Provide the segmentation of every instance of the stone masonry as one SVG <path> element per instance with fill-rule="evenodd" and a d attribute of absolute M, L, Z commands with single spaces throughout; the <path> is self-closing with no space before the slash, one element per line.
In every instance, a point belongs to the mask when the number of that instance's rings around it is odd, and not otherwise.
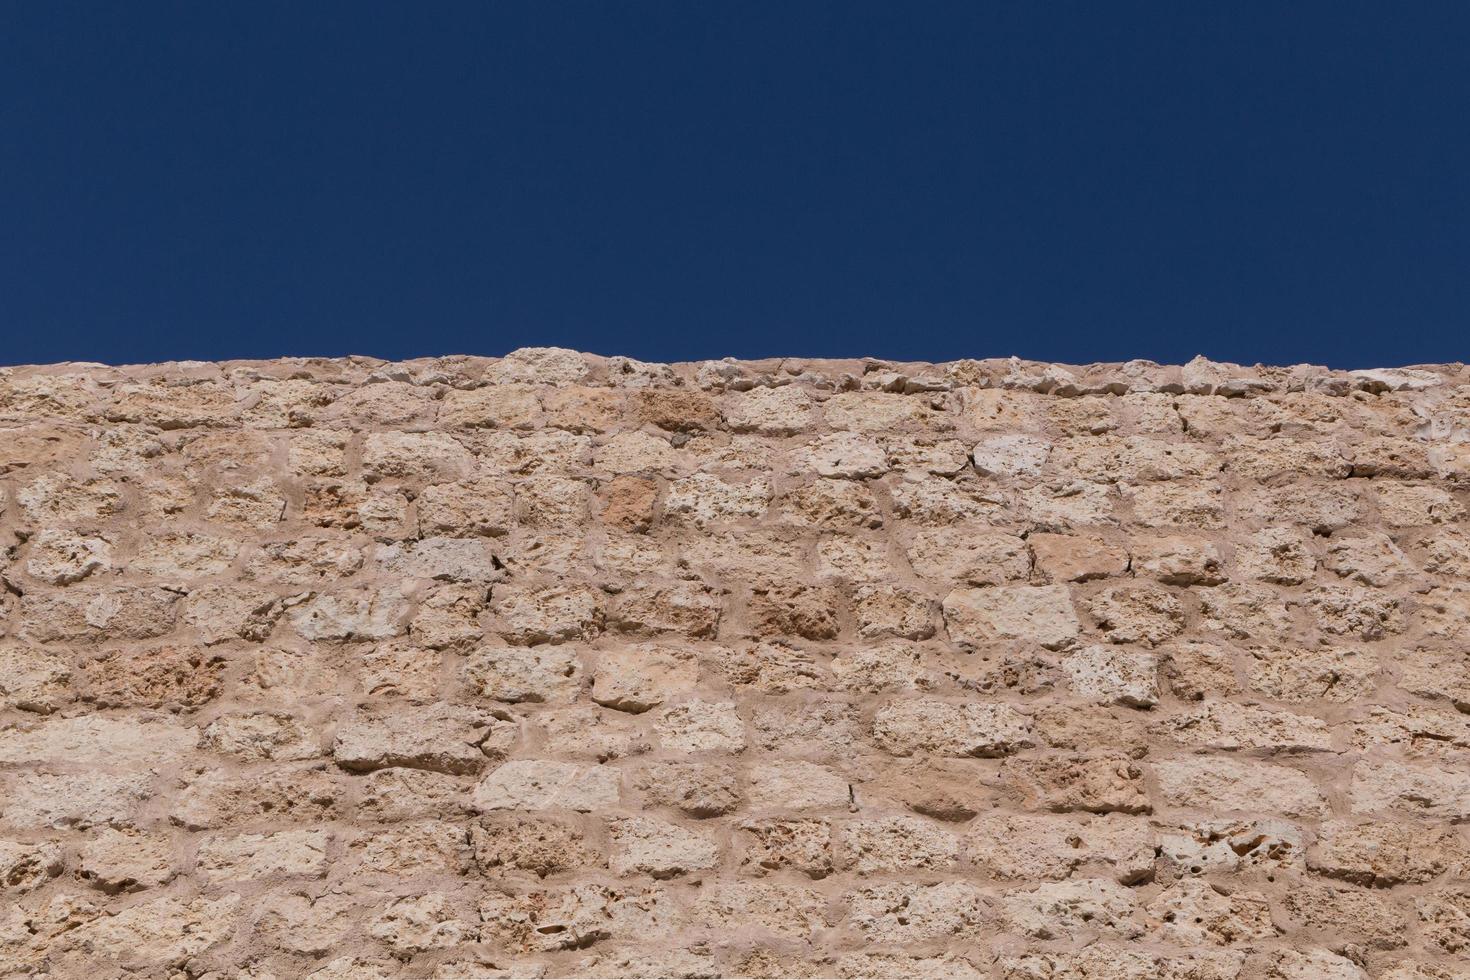
<path fill-rule="evenodd" d="M 81 363 L 0 371 L 0 976 L 65 978 L 842 977 L 1466 980 L 1470 970 L 1470 373 L 1463 364 L 1360 372 L 1141 362 L 1071 368 L 1011 359 L 928 364 L 793 359 L 665 365 L 532 348 L 500 358 L 306 359 L 114 368 Z"/>

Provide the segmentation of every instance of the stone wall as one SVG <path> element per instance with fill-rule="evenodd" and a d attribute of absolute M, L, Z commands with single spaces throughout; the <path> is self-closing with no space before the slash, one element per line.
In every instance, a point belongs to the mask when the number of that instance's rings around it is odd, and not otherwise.
<path fill-rule="evenodd" d="M 310 359 L 116 368 L 70 365 L 0 371 L 0 975 L 65 977 L 923 976 L 1004 978 L 1464 978 L 1470 975 L 1470 374 L 1463 365 L 1365 372 L 1135 362 L 1074 368 L 1024 362 L 730 361 L 668 366 L 540 348 L 498 359 Z"/>

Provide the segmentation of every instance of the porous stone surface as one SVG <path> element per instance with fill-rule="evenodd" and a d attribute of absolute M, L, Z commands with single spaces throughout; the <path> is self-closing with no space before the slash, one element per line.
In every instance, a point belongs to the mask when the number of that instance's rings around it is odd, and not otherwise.
<path fill-rule="evenodd" d="M 1460 364 L 1352 372 L 1212 363 L 1058 365 L 1008 359 L 926 364 L 796 359 L 661 364 L 540 347 L 497 358 L 314 359 L 112 367 L 75 364 L 0 369 L 0 976 L 48 978 L 923 977 L 995 980 L 1467 980 L 1470 963 L 1470 370 Z"/>

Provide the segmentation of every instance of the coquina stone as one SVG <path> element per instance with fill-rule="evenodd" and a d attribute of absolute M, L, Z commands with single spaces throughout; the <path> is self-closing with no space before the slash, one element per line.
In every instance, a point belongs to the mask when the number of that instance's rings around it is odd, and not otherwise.
<path fill-rule="evenodd" d="M 956 980 L 1462 980 L 1470 927 L 1470 368 L 1457 364 L 1355 371 L 1210 362 L 1064 365 L 996 358 L 937 364 L 782 357 L 669 365 L 539 346 L 501 356 L 0 367 L 0 974 L 32 977 L 387 978 L 688 976 L 932 977 Z"/>

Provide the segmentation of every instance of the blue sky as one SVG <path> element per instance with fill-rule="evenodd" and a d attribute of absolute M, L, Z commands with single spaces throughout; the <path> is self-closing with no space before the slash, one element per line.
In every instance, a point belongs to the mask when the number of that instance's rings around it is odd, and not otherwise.
<path fill-rule="evenodd" d="M 933 359 L 1011 355 L 1067 361 L 1211 358 L 1356 366 L 1464 359 L 1470 346 L 1470 4 L 1242 3 L 488 2 L 143 3 L 7 3 L 0 7 L 0 363 L 364 353 L 393 358 L 553 344 L 659 360 L 788 354 Z"/>

